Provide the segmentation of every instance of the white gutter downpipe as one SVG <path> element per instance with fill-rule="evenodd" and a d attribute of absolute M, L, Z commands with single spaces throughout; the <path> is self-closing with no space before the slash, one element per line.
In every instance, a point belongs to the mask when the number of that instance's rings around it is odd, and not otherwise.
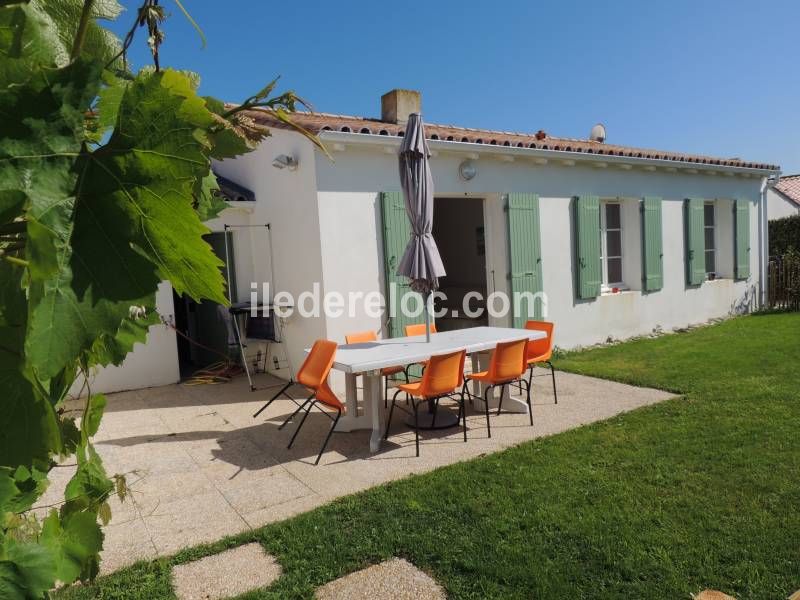
<path fill-rule="evenodd" d="M 770 187 L 775 184 L 780 176 L 780 171 L 774 171 L 768 176 L 762 177 L 761 184 L 759 210 L 759 308 L 764 308 L 767 304 L 767 286 L 766 279 L 768 275 L 769 247 L 768 214 L 768 191 Z"/>
<path fill-rule="evenodd" d="M 767 303 L 765 279 L 767 272 L 767 265 L 768 257 L 765 256 L 765 245 L 767 241 L 768 234 L 765 233 L 764 219 L 765 208 L 767 201 L 768 177 L 763 177 L 761 181 L 760 196 L 758 211 L 758 230 L 759 252 L 759 300 L 758 309 L 764 309 Z"/>

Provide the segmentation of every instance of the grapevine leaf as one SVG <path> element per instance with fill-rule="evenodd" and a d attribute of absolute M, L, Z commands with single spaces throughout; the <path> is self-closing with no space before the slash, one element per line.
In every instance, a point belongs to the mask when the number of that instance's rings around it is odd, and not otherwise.
<path fill-rule="evenodd" d="M 157 312 L 152 308 L 155 304 L 155 294 L 152 300 L 144 305 L 149 308 L 145 317 L 136 319 L 124 318 L 118 330 L 115 335 L 104 334 L 96 339 L 89 354 L 89 364 L 105 366 L 112 364 L 117 365 L 121 364 L 137 343 L 145 344 L 150 326 L 160 324 L 160 318 Z"/>
<path fill-rule="evenodd" d="M 102 394 L 94 394 L 89 398 L 86 410 L 81 423 L 81 427 L 84 434 L 87 438 L 95 435 L 98 431 L 101 419 L 107 403 L 106 397 Z"/>
<path fill-rule="evenodd" d="M 62 508 L 62 514 L 69 514 L 97 506 L 106 500 L 114 489 L 114 485 L 107 475 L 100 457 L 89 443 L 84 443 L 87 450 L 86 456 L 83 456 L 82 449 L 78 449 L 77 455 L 78 459 L 78 467 L 75 474 L 66 486 L 65 495 L 67 502 Z"/>
<path fill-rule="evenodd" d="M 99 88 L 100 74 L 99 67 L 80 61 L 63 68 L 42 71 L 23 85 L 10 86 L 0 92 L 0 114 L 10 116 L 11 120 L 0 125 L 0 189 L 7 198 L 25 197 L 27 224 L 27 256 L 33 281 L 40 281 L 54 274 L 58 270 L 57 249 L 67 244 L 71 228 L 72 209 L 77 178 L 71 169 L 80 150 L 84 124 L 84 113 Z"/>
<path fill-rule="evenodd" d="M 33 0 L 31 4 L 33 9 L 37 11 L 50 30 L 51 42 L 57 52 L 57 64 L 61 66 L 69 62 L 73 43 L 83 8 L 83 3 L 72 0 Z M 97 24 L 97 20 L 109 21 L 116 19 L 123 9 L 116 0 L 93 0 L 91 16 L 82 49 L 82 56 L 93 59 L 97 62 L 104 65 L 111 62 L 121 49 L 120 41 L 113 33 Z"/>
<path fill-rule="evenodd" d="M 195 184 L 210 172 L 210 145 L 205 131 L 215 122 L 202 99 L 197 96 L 188 77 L 176 71 L 166 70 L 160 72 L 140 74 L 125 90 L 115 131 L 106 145 L 83 157 L 75 217 L 74 252 L 81 264 L 75 264 L 75 288 L 79 295 L 88 291 L 100 277 L 105 297 L 131 298 L 142 291 L 141 274 L 146 270 L 140 264 L 143 258 L 154 266 L 159 280 L 170 280 L 177 293 L 185 293 L 197 300 L 207 299 L 226 304 L 219 260 L 201 236 L 208 232 L 193 209 Z M 115 282 L 111 284 L 107 271 L 114 271 Z M 153 290 L 152 280 L 146 280 L 147 289 Z"/>
<path fill-rule="evenodd" d="M 200 181 L 199 189 L 196 193 L 196 211 L 199 218 L 203 223 L 218 216 L 221 211 L 225 210 L 228 206 L 226 202 L 216 193 L 219 188 L 216 177 L 212 172 Z"/>
<path fill-rule="evenodd" d="M 0 466 L 16 467 L 20 465 L 31 465 L 33 461 L 40 464 L 46 464 L 51 453 L 60 450 L 61 442 L 57 418 L 51 404 L 38 393 L 26 375 L 23 352 L 27 310 L 25 294 L 21 287 L 22 270 L 0 261 L 0 280 L 3 284 L 0 288 L 0 388 L 3 392 L 3 408 L 0 412 Z"/>
<path fill-rule="evenodd" d="M 54 584 L 57 577 L 57 573 L 54 561 L 54 554 L 50 548 L 37 544 L 20 544 L 8 539 L 8 546 L 5 551 L 6 559 L 0 562 L 0 598 L 27 600 L 42 597 Z"/>
<path fill-rule="evenodd" d="M 84 579 L 95 576 L 98 566 L 98 554 L 102 547 L 103 535 L 97 523 L 95 514 L 91 512 L 76 512 L 59 516 L 54 509 L 43 522 L 41 544 L 51 552 L 57 580 L 72 582 L 78 578 Z"/>
<path fill-rule="evenodd" d="M 105 133 L 113 127 L 117 120 L 119 108 L 126 88 L 128 84 L 127 80 L 120 78 L 107 71 L 103 72 L 103 81 L 104 85 L 98 94 L 95 109 L 92 114 L 93 120 L 91 124 L 93 128 L 93 140 L 99 143 Z"/>
<path fill-rule="evenodd" d="M 7 513 L 20 513 L 29 509 L 33 504 L 46 490 L 48 486 L 47 473 L 34 468 L 32 472 L 23 465 L 15 469 L 0 466 L 0 526 L 3 522 L 3 515 Z"/>

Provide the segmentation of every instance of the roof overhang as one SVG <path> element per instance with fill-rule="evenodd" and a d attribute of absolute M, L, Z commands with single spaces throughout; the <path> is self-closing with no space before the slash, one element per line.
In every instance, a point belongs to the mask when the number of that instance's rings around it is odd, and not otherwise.
<path fill-rule="evenodd" d="M 611 167 L 630 170 L 658 171 L 672 173 L 680 171 L 686 174 L 699 174 L 763 178 L 781 172 L 777 169 L 767 169 L 662 159 L 644 158 L 558 150 L 552 150 L 440 140 L 428 140 L 429 147 L 433 153 L 452 154 L 462 155 L 466 158 L 476 160 L 483 157 L 509 162 L 516 160 L 528 160 L 534 164 L 570 167 L 578 165 L 605 168 Z M 347 147 L 369 147 L 393 153 L 401 146 L 402 136 L 388 136 L 375 134 L 353 133 L 334 131 L 320 131 L 319 138 L 334 152 L 346 151 Z"/>

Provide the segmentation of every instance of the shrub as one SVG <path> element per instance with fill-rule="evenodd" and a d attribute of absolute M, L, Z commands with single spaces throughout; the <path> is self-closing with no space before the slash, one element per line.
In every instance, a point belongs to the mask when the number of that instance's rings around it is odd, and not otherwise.
<path fill-rule="evenodd" d="M 769 222 L 769 252 L 770 256 L 777 256 L 785 254 L 789 248 L 794 248 L 800 250 L 800 214 L 775 220 Z"/>

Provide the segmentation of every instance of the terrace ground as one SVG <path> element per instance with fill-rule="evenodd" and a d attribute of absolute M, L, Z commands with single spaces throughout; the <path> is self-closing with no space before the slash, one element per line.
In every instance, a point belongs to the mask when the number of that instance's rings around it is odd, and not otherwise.
<path fill-rule="evenodd" d="M 278 400 L 254 420 L 253 413 L 285 383 L 267 375 L 256 378 L 261 389 L 251 394 L 243 377 L 229 384 L 192 386 L 175 385 L 110 395 L 104 419 L 94 440 L 109 473 L 126 473 L 132 493 L 129 501 L 121 503 L 112 498 L 113 521 L 105 530 L 103 569 L 105 573 L 137 560 L 172 554 L 181 549 L 259 527 L 311 509 L 339 497 L 413 474 L 494 452 L 537 437 L 556 433 L 668 398 L 671 394 L 572 374 L 558 373 L 559 403 L 554 406 L 549 370 L 534 379 L 534 427 L 530 427 L 527 415 L 512 414 L 492 415 L 492 439 L 487 438 L 483 412 L 472 411 L 468 418 L 469 440 L 464 444 L 460 428 L 422 434 L 421 457 L 415 457 L 413 432 L 403 423 L 405 414 L 395 410 L 391 435 L 376 455 L 369 452 L 369 431 L 335 434 L 319 466 L 312 464 L 331 422 L 320 413 L 312 412 L 291 450 L 286 447 L 296 424 L 279 431 L 278 427 L 296 407 L 290 400 Z M 74 469 L 55 469 L 53 486 L 38 504 L 46 506 L 58 501 Z M 293 390 L 304 399 L 302 386 Z"/>
<path fill-rule="evenodd" d="M 683 396 L 552 436 L 531 440 L 505 450 L 341 498 L 315 510 L 206 545 L 183 550 L 170 557 L 141 562 L 100 579 L 96 584 L 65 591 L 64 598 L 172 598 L 171 567 L 249 542 L 258 542 L 280 563 L 283 573 L 272 586 L 249 593 L 248 598 L 308 598 L 325 583 L 396 556 L 403 558 L 432 576 L 452 598 L 582 597 L 587 598 L 685 598 L 709 586 L 741 598 L 785 598 L 800 586 L 800 511 L 796 508 L 800 490 L 800 372 L 796 365 L 800 342 L 800 314 L 775 314 L 738 318 L 712 327 L 573 354 L 557 362 L 560 369 L 673 391 Z M 310 430 L 299 456 L 286 454 L 281 465 L 291 473 L 291 461 L 301 457 L 295 467 L 320 474 L 319 480 L 338 479 L 337 466 L 359 461 L 363 471 L 382 458 L 347 457 L 350 436 L 339 436 L 339 445 L 317 470 L 306 464 L 319 437 Z M 485 435 L 476 422 L 470 444 L 439 440 L 423 445 L 419 468 L 425 471 L 438 447 L 485 454 Z M 548 405 L 543 377 L 534 413 L 541 428 L 548 418 L 562 418 L 571 411 L 567 396 L 556 406 Z M 405 463 L 415 464 L 409 438 L 396 451 Z M 508 422 L 503 435 L 531 430 L 521 422 Z M 366 448 L 366 440 L 351 436 L 356 448 Z M 570 375 L 562 375 L 563 390 L 569 386 Z M 204 501 L 197 495 L 186 506 Z"/>

